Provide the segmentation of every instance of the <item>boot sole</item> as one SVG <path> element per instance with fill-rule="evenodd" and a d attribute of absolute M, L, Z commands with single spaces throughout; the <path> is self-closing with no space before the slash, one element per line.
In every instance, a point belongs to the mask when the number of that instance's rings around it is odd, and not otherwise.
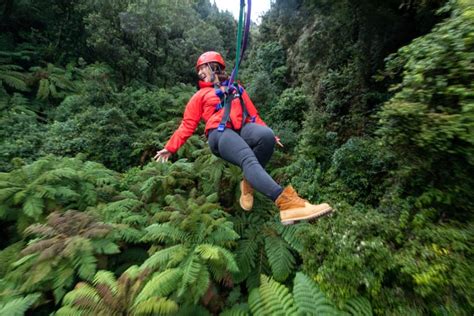
<path fill-rule="evenodd" d="M 284 225 L 290 225 L 295 224 L 302 221 L 307 220 L 312 220 L 317 219 L 324 216 L 331 214 L 333 211 L 333 210 L 330 206 L 329 208 L 322 210 L 315 214 L 312 214 L 307 216 L 303 216 L 298 218 L 294 218 L 287 220 L 281 220 L 281 223 Z"/>
<path fill-rule="evenodd" d="M 239 201 L 239 203 L 241 207 L 243 210 L 248 212 L 252 210 L 253 206 L 253 202 L 252 205 L 248 208 L 244 207 L 244 203 L 242 202 L 243 198 L 243 184 L 244 183 L 240 182 L 240 186 L 241 194 Z"/>

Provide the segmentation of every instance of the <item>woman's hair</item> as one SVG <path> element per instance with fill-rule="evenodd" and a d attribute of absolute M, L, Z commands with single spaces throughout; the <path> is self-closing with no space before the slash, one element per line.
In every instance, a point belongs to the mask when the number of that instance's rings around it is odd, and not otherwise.
<path fill-rule="evenodd" d="M 223 70 L 221 65 L 219 63 L 215 62 L 213 62 L 209 63 L 210 66 L 212 71 L 213 71 L 218 78 L 219 80 L 220 83 L 229 79 L 229 75 Z"/>

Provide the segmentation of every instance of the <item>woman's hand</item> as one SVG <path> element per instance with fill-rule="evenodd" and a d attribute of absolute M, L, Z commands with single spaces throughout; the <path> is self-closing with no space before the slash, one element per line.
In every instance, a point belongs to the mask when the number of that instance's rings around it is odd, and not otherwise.
<path fill-rule="evenodd" d="M 163 149 L 159 151 L 158 151 L 154 158 L 157 162 L 167 162 L 169 158 L 172 154 L 172 153 L 167 150 L 167 149 Z"/>
<path fill-rule="evenodd" d="M 275 138 L 276 144 L 277 144 L 281 147 L 283 148 L 284 146 L 281 142 L 280 138 L 277 136 L 275 136 Z"/>

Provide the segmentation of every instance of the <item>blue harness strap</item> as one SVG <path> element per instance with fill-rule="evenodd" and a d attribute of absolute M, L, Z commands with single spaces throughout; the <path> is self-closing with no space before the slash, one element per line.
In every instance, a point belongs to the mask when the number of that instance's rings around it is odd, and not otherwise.
<path fill-rule="evenodd" d="M 224 108 L 224 113 L 221 121 L 217 129 L 221 132 L 224 131 L 227 124 L 230 120 L 230 114 L 233 100 L 238 97 L 242 108 L 242 127 L 247 123 L 247 119 L 249 115 L 247 108 L 243 99 L 243 95 L 244 91 L 243 87 L 233 84 L 235 85 L 227 89 L 230 93 L 225 93 L 219 88 L 215 85 L 215 94 L 220 98 L 220 103 L 215 106 L 215 111 L 218 111 Z M 256 117 L 252 116 L 250 120 L 251 122 L 255 122 Z"/>

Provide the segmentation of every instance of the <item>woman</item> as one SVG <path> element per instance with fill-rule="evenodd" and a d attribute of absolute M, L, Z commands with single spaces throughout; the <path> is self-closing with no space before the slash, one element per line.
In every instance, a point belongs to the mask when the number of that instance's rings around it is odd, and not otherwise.
<path fill-rule="evenodd" d="M 322 216 L 330 213 L 333 209 L 326 203 L 314 205 L 299 197 L 295 190 L 290 186 L 283 188 L 271 178 L 264 168 L 273 154 L 275 143 L 281 144 L 270 129 L 259 116 L 257 110 L 244 89 L 240 86 L 232 92 L 227 93 L 233 97 L 230 102 L 230 113 L 226 117 L 222 96 L 226 89 L 228 75 L 224 72 L 226 63 L 219 53 L 211 51 L 203 54 L 197 59 L 196 70 L 200 79 L 199 84 L 200 90 L 196 92 L 187 104 L 181 124 L 162 150 L 158 151 L 154 158 L 158 161 L 167 161 L 171 155 L 177 151 L 195 131 L 202 118 L 206 123 L 205 130 L 210 148 L 213 154 L 231 163 L 241 167 L 245 176 L 240 185 L 241 193 L 240 204 L 243 209 L 248 211 L 252 209 L 253 203 L 253 188 L 260 192 L 275 202 L 280 211 L 281 222 L 285 225 Z"/>

